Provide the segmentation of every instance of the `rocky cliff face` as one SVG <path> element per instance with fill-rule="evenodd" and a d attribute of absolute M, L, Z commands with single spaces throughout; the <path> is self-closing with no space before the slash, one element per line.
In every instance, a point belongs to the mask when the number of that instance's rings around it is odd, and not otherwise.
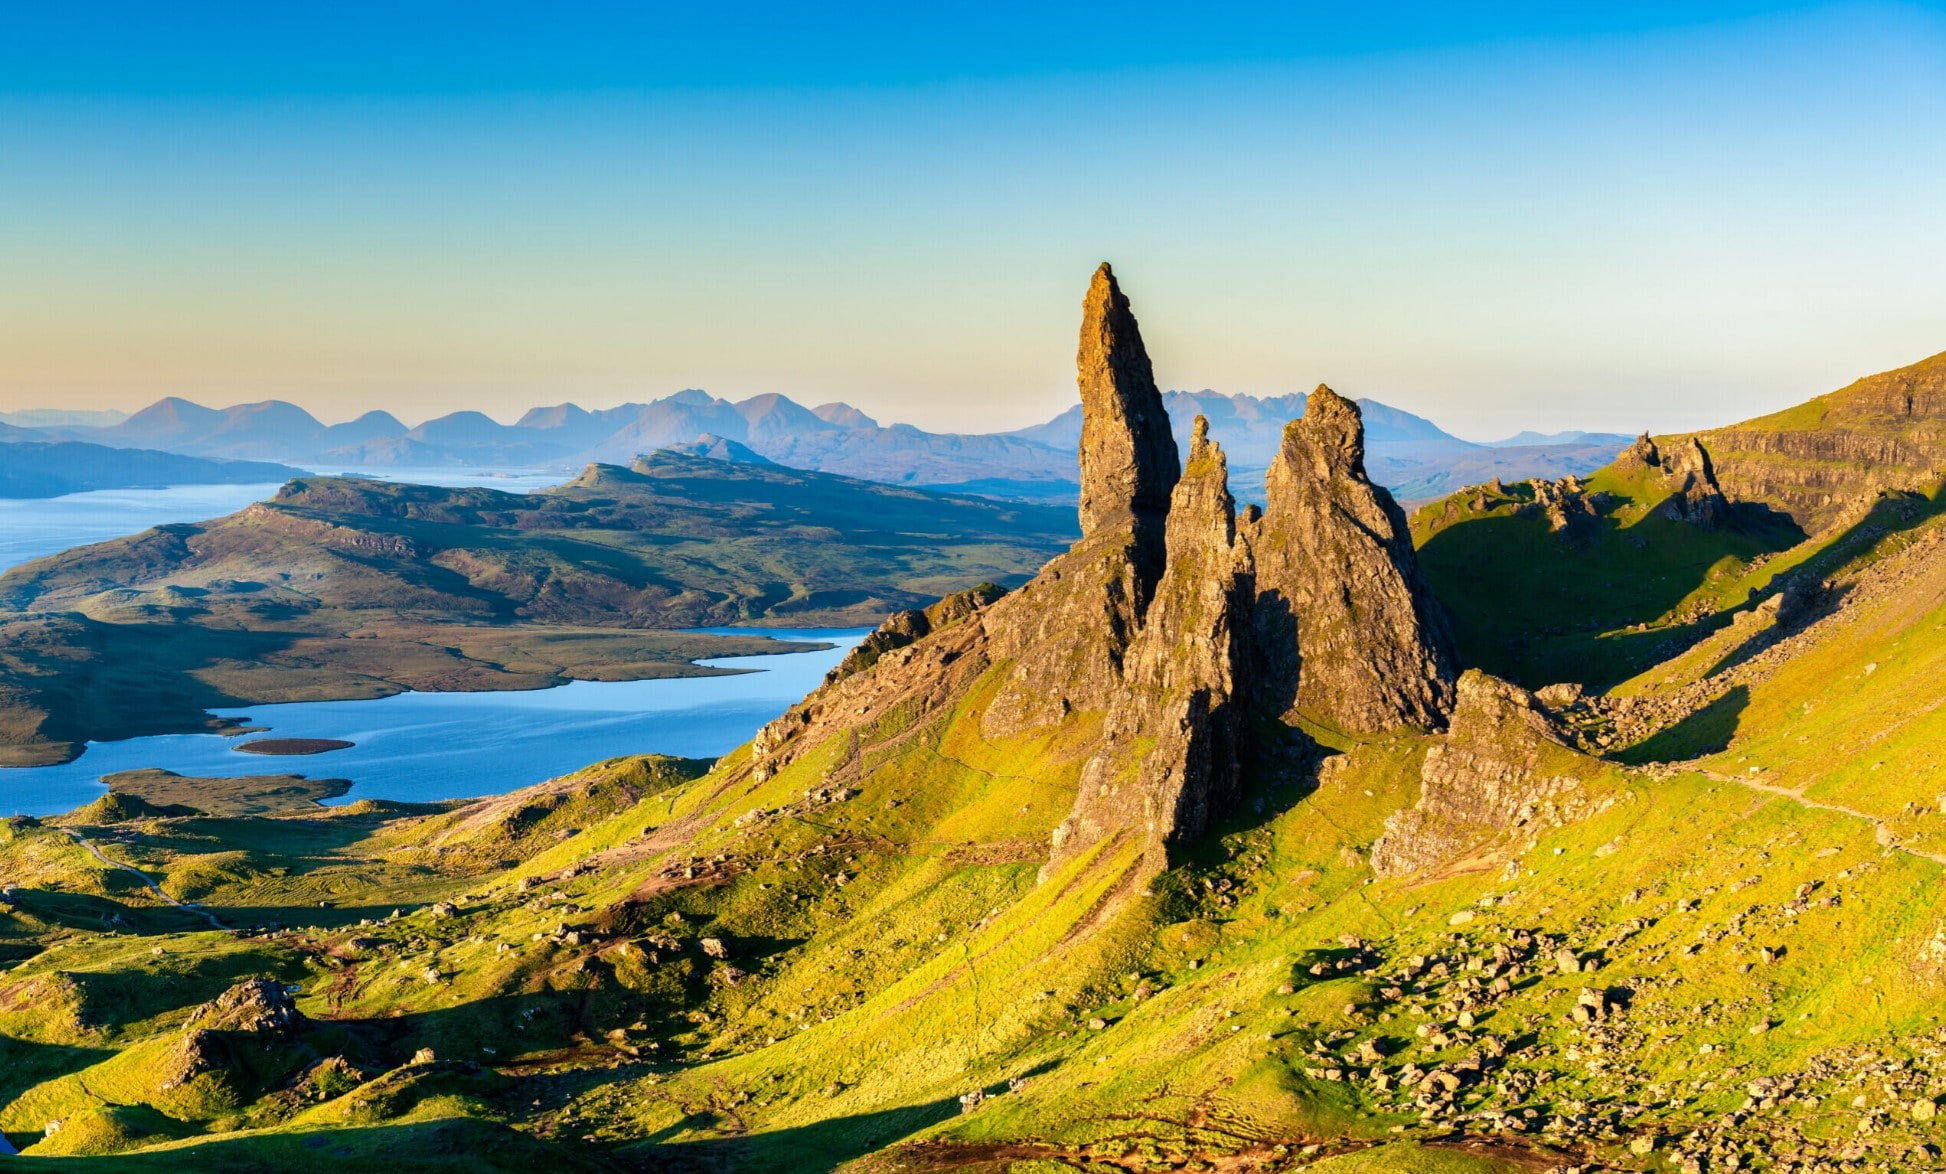
<path fill-rule="evenodd" d="M 1793 516 L 1808 531 L 1816 532 L 1838 523 L 1852 504 L 1882 489 L 1922 489 L 1938 481 L 1946 464 L 1946 352 L 1910 366 L 1872 376 L 1785 412 L 1697 434 L 1713 456 L 1713 471 L 1732 500 L 1765 502 Z"/>
<path fill-rule="evenodd" d="M 984 673 L 997 672 L 990 699 L 969 716 L 987 739 L 1004 739 L 1060 728 L 1095 730 L 1072 809 L 1052 838 L 1054 864 L 1110 839 L 1136 837 L 1151 868 L 1165 867 L 1169 846 L 1197 837 L 1235 800 L 1242 763 L 1279 763 L 1288 730 L 1263 718 L 1300 717 L 1359 732 L 1439 727 L 1452 702 L 1454 671 L 1446 625 L 1425 588 L 1400 509 L 1364 474 L 1362 420 L 1357 407 L 1324 387 L 1311 397 L 1306 417 L 1287 430 L 1264 516 L 1239 517 L 1227 487 L 1227 460 L 1199 418 L 1183 466 L 1134 316 L 1105 264 L 1084 298 L 1080 351 L 1082 539 L 1017 592 L 956 603 L 951 624 L 921 612 L 896 616 L 823 688 L 763 731 L 753 744 L 753 770 L 762 775 L 834 734 L 848 733 L 854 747 L 870 716 L 896 710 L 908 721 L 964 702 Z"/>
<path fill-rule="evenodd" d="M 1437 728 L 1452 703 L 1455 663 L 1450 632 L 1421 574 L 1404 514 L 1386 492 L 1371 483 L 1364 469 L 1362 423 L 1358 406 L 1322 385 L 1311 395 L 1305 416 L 1286 427 L 1284 444 L 1267 477 L 1267 507 L 1251 541 L 1257 552 L 1255 634 L 1263 702 L 1283 717 L 1307 719 L 1359 734 L 1400 727 Z"/>

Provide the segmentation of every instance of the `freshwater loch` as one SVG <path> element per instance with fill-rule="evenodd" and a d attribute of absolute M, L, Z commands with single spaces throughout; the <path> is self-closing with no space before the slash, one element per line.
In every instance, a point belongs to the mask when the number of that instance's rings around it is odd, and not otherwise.
<path fill-rule="evenodd" d="M 290 772 L 313 778 L 343 778 L 354 784 L 334 805 L 369 799 L 427 802 L 504 793 L 616 756 L 645 753 L 714 758 L 730 751 L 811 691 L 868 629 L 711 629 L 829 645 L 821 650 L 702 660 L 703 665 L 736 670 L 732 675 L 628 682 L 575 682 L 546 690 L 450 693 L 405 693 L 383 699 L 292 703 L 215 710 L 258 730 L 246 735 L 190 734 L 91 743 L 76 761 L 55 766 L 0 769 L 0 815 L 58 815 L 104 795 L 102 775 L 157 767 L 190 777 L 234 777 Z M 343 740 L 352 747 L 297 757 L 268 757 L 235 751 L 242 742 L 263 738 Z"/>

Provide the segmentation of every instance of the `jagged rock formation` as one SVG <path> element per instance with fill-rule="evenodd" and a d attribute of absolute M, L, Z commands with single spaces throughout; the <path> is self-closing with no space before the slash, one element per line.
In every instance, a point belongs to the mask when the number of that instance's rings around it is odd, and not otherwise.
<path fill-rule="evenodd" d="M 1672 517 L 1710 528 L 1724 520 L 1728 512 L 1727 503 L 1715 477 L 1709 453 L 1698 439 L 1691 437 L 1674 444 L 1664 460 L 1668 475 L 1675 484 L 1675 490 L 1664 509 Z"/>
<path fill-rule="evenodd" d="M 888 653 L 907 646 L 934 632 L 971 616 L 1003 595 L 1005 590 L 992 583 L 982 583 L 973 588 L 944 597 L 929 607 L 898 612 L 889 617 L 879 628 L 853 648 L 839 665 L 826 674 L 825 681 L 827 685 L 870 668 Z"/>
<path fill-rule="evenodd" d="M 295 1035 L 307 1022 L 282 984 L 266 979 L 252 979 L 240 983 L 193 1011 L 162 1065 L 160 1088 L 176 1088 L 205 1073 L 217 1073 L 227 1078 L 250 1065 L 260 1053 L 275 1049 L 277 1045 Z"/>
<path fill-rule="evenodd" d="M 1173 493 L 1166 526 L 1166 567 L 1139 633 L 1124 660 L 1125 690 L 1109 716 L 1103 747 L 1085 767 L 1073 812 L 1055 833 L 1056 859 L 1125 828 L 1142 828 L 1154 867 L 1166 866 L 1165 844 L 1196 837 L 1236 790 L 1238 763 L 1237 669 L 1247 659 L 1241 642 L 1248 634 L 1250 563 L 1248 547 L 1238 542 L 1234 502 L 1227 489 L 1227 467 L 1222 450 L 1208 440 L 1206 420 L 1197 418 L 1187 468 Z"/>
<path fill-rule="evenodd" d="M 1363 427 L 1357 405 L 1321 385 L 1310 399 L 1305 416 L 1286 427 L 1284 446 L 1267 477 L 1267 507 L 1251 541 L 1257 553 L 1255 622 L 1263 700 L 1280 716 L 1305 718 L 1352 732 L 1370 733 L 1401 726 L 1436 728 L 1451 705 L 1455 663 L 1448 626 L 1421 574 L 1404 514 L 1388 494 L 1370 482 L 1363 465 Z"/>
<path fill-rule="evenodd" d="M 1538 480 L 1531 482 L 1534 493 L 1534 507 L 1545 517 L 1552 532 L 1574 539 L 1584 537 L 1599 515 L 1595 500 L 1590 497 L 1578 477 L 1571 475 L 1558 481 Z"/>
<path fill-rule="evenodd" d="M 1227 461 L 1200 420 L 1194 428 L 1186 470 L 1179 462 L 1134 316 L 1104 264 L 1084 299 L 1078 373 L 1083 407 L 1081 541 L 1015 593 L 952 603 L 950 624 L 929 612 L 902 612 L 869 638 L 820 691 L 763 730 L 752 744 L 752 770 L 762 779 L 833 734 L 849 733 L 855 761 L 870 748 L 859 740 L 872 715 L 898 711 L 901 726 L 963 700 L 990 666 L 1002 674 L 976 719 L 983 738 L 1006 739 L 1059 728 L 1100 730 L 1080 775 L 1074 807 L 1053 835 L 1054 864 L 1112 837 L 1139 836 L 1150 868 L 1166 866 L 1168 846 L 1199 835 L 1235 796 L 1240 762 L 1280 759 L 1284 736 L 1243 716 L 1299 717 L 1362 733 L 1440 726 L 1452 699 L 1454 668 L 1445 622 L 1423 584 L 1401 510 L 1365 476 L 1360 410 L 1325 387 L 1310 397 L 1307 416 L 1290 427 L 1271 480 L 1269 510 L 1239 518 L 1227 485 Z"/>
<path fill-rule="evenodd" d="M 1575 768 L 1587 762 L 1573 750 L 1531 693 L 1473 669 L 1460 678 L 1450 726 L 1444 739 L 1427 749 L 1421 771 L 1421 796 L 1416 804 L 1389 817 L 1384 834 L 1373 844 L 1371 862 L 1379 876 L 1402 876 L 1431 866 L 1464 867 L 1470 859 L 1516 835 L 1526 835 L 1584 814 L 1575 794 L 1582 785 Z"/>
<path fill-rule="evenodd" d="M 990 733 L 1011 734 L 1061 721 L 1075 710 L 1107 711 L 1120 693 L 1124 654 L 1134 639 L 1166 559 L 1167 516 L 1181 467 L 1168 416 L 1134 314 L 1105 262 L 1094 275 L 1084 299 L 1077 360 L 1078 383 L 1084 416 L 1079 454 L 1083 540 L 1018 592 L 994 626 L 994 658 L 1015 661 L 1015 674 L 983 721 Z"/>
<path fill-rule="evenodd" d="M 1657 508 L 1665 517 L 1711 529 L 1727 520 L 1730 513 L 1729 503 L 1717 481 L 1710 453 L 1697 437 L 1680 437 L 1671 441 L 1666 451 L 1645 433 L 1617 459 L 1617 467 L 1624 474 L 1659 476 L 1666 485 L 1669 495 Z"/>
<path fill-rule="evenodd" d="M 191 1014 L 187 1026 L 199 1030 L 282 1036 L 290 1034 L 304 1023 L 304 1018 L 284 985 L 268 979 L 250 979 L 231 987 L 216 999 L 198 1008 Z"/>

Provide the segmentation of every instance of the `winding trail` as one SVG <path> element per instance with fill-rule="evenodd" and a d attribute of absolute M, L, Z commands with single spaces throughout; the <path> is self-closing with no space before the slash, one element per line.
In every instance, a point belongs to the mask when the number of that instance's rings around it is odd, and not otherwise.
<path fill-rule="evenodd" d="M 1869 822 L 1874 826 L 1876 842 L 1882 847 L 1946 866 L 1946 854 L 1934 853 L 1907 846 L 1897 840 L 1885 819 L 1849 807 L 1810 798 L 1798 790 L 1760 782 L 1753 779 L 1706 769 L 1693 763 L 1672 765 L 1719 782 L 1733 783 L 1752 790 L 1789 799 L 1809 808 L 1842 814 Z"/>
<path fill-rule="evenodd" d="M 199 916 L 217 930 L 227 931 L 231 929 L 202 906 L 181 901 L 168 894 L 149 876 L 133 866 L 110 859 L 94 843 L 83 836 L 79 831 L 69 828 L 62 828 L 64 832 L 102 864 L 134 875 L 164 903 Z"/>

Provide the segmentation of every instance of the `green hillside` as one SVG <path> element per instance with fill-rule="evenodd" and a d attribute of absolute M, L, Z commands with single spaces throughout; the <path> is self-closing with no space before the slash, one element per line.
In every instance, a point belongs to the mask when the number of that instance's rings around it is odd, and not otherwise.
<path fill-rule="evenodd" d="M 715 764 L 642 755 L 476 803 L 250 813 L 154 777 L 61 818 L 0 823 L 0 1129 L 27 1169 L 492 1169 L 1125 1172 L 1905 1171 L 1941 1168 L 1946 1066 L 1946 785 L 1938 755 L 1946 697 L 1946 525 L 1936 493 L 1886 491 L 1850 506 L 1847 525 L 1817 530 L 1724 496 L 1701 445 L 1643 441 L 1595 479 L 1486 487 L 1405 517 L 1366 474 L 1361 410 L 1322 386 L 1284 432 L 1261 509 L 1235 509 L 1222 450 L 1199 424 L 1180 463 L 1130 304 L 1104 264 L 1083 299 L 1081 538 L 1016 590 L 977 589 L 891 618 L 812 694 Z M 548 518 L 641 510 L 622 491 L 656 474 L 601 471 L 514 515 L 501 496 L 380 495 L 350 482 L 293 490 L 290 513 L 363 499 L 362 550 L 421 540 L 419 526 L 531 530 Z"/>
<path fill-rule="evenodd" d="M 1556 746 L 1545 772 L 1575 781 L 1555 811 L 1483 836 L 1449 864 L 1375 875 L 1372 843 L 1421 799 L 1426 752 L 1462 736 L 1487 753 L 1518 751 L 1526 736 L 1495 726 L 1357 742 L 1302 791 L 1256 786 L 1203 852 L 1149 881 L 1127 851 L 1092 854 L 1035 883 L 1046 833 L 1064 809 L 1088 741 L 1013 743 L 979 737 L 979 715 L 1008 666 L 992 665 L 961 707 L 917 721 L 900 709 L 758 781 L 743 753 L 689 783 L 614 763 L 536 792 L 438 814 L 365 806 L 305 819 L 15 822 L 0 848 L 10 878 L 0 1016 L 6 1059 L 0 1128 L 32 1154 L 141 1150 L 142 1159 L 332 1167 L 370 1152 L 516 1168 L 546 1141 L 574 1160 L 629 1169 L 682 1163 L 762 1170 L 961 1167 L 1167 1168 L 1249 1155 L 1274 1169 L 1515 1171 L 1536 1160 L 1661 1170 L 1674 1154 L 1737 1155 L 1757 1169 L 1856 1151 L 1897 1170 L 1933 1133 L 1912 1108 L 1941 1094 L 1942 887 L 1925 715 L 1938 707 L 1945 588 L 1930 537 L 1889 560 L 1898 584 L 1831 625 L 1752 693 L 1730 749 L 1694 764 L 1630 770 Z M 255 974 L 294 985 L 305 1024 L 287 1036 L 246 1041 L 258 1083 L 168 1084 L 194 1009 Z M 70 834 L 79 833 L 238 932 L 216 932 L 91 858 Z M 1812 778 L 1836 754 L 1854 773 Z M 577 832 L 559 841 L 533 813 Z"/>

